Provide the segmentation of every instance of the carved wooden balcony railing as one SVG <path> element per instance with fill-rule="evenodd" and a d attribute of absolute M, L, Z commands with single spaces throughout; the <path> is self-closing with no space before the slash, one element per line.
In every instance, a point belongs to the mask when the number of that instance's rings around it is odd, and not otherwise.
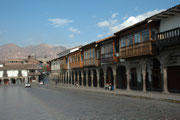
<path fill-rule="evenodd" d="M 63 70 L 67 69 L 67 64 L 60 64 L 60 69 L 65 69 Z"/>
<path fill-rule="evenodd" d="M 76 68 L 82 68 L 83 66 L 83 62 L 74 62 L 69 64 L 71 69 Z"/>
<path fill-rule="evenodd" d="M 120 48 L 120 58 L 128 58 L 137 56 L 150 55 L 153 53 L 152 50 L 152 43 L 155 41 L 145 41 L 147 42 L 138 43 L 140 44 L 135 44 L 131 46 L 128 46 Z"/>
<path fill-rule="evenodd" d="M 172 29 L 164 32 L 158 33 L 156 37 L 157 37 L 156 45 L 160 48 L 158 49 L 163 49 L 167 47 L 175 45 L 180 44 L 180 27 L 173 29 Z"/>
<path fill-rule="evenodd" d="M 87 59 L 83 61 L 83 65 L 84 67 L 91 66 L 99 66 L 99 59 Z"/>

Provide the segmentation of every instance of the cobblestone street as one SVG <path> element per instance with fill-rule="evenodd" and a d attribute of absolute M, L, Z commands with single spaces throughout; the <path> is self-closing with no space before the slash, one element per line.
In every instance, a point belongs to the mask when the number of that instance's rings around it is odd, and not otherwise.
<path fill-rule="evenodd" d="M 176 120 L 180 119 L 179 112 L 180 114 L 180 106 L 179 104 L 150 100 L 146 100 L 133 98 L 121 96 L 116 96 L 103 94 L 91 93 L 82 91 L 70 90 L 59 88 L 50 88 L 47 86 L 43 86 L 39 88 L 35 87 L 29 88 L 25 88 L 21 86 L 0 86 L 0 107 L 1 105 L 0 113 L 0 120 L 30 120 L 34 119 L 43 120 L 96 120 L 94 119 L 101 120 L 152 120 L 156 119 L 163 120 Z"/>

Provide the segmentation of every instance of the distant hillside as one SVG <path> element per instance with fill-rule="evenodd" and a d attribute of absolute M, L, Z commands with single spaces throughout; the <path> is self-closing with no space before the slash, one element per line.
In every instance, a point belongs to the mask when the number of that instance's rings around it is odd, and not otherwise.
<path fill-rule="evenodd" d="M 42 44 L 24 47 L 20 47 L 14 44 L 7 44 L 0 46 L 0 60 L 3 60 L 11 58 L 27 58 L 28 55 L 33 55 L 40 59 L 48 58 L 49 59 L 56 57 L 57 54 L 65 50 L 66 48 L 62 46 L 53 46 L 46 44 Z"/>

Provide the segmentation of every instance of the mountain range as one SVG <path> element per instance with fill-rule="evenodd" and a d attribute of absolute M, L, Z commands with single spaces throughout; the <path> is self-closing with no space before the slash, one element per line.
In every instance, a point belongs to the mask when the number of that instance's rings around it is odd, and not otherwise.
<path fill-rule="evenodd" d="M 32 45 L 24 47 L 21 47 L 15 44 L 4 44 L 6 45 L 1 45 L 0 48 L 0 60 L 4 60 L 16 58 L 22 59 L 27 58 L 27 56 L 31 55 L 34 56 L 39 59 L 51 59 L 57 57 L 57 54 L 65 50 L 66 48 L 62 46 L 53 46 L 46 44 Z"/>

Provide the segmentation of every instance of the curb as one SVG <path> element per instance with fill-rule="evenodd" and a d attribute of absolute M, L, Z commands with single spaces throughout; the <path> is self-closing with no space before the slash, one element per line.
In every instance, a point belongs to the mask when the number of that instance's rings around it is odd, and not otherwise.
<path fill-rule="evenodd" d="M 165 102 L 172 103 L 180 104 L 180 100 L 170 99 L 160 98 L 156 98 L 144 96 L 132 95 L 125 94 L 119 93 L 113 93 L 109 92 L 97 91 L 85 89 L 81 90 L 83 89 L 69 87 L 65 87 L 58 85 L 59 86 L 47 84 L 47 86 L 54 88 L 59 88 L 73 90 L 81 91 L 86 92 L 96 93 L 101 94 L 105 94 L 117 96 L 122 96 L 134 98 L 139 99 L 149 100 L 153 100 Z"/>

